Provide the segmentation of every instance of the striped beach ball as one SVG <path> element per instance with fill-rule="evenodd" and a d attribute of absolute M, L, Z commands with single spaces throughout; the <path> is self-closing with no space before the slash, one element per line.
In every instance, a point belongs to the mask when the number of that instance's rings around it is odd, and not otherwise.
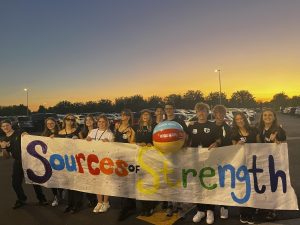
<path fill-rule="evenodd" d="M 155 126 L 153 133 L 153 143 L 155 147 L 159 150 L 164 153 L 173 152 L 178 150 L 181 149 L 184 144 L 185 139 L 185 135 L 182 126 L 178 123 L 174 121 L 164 121 Z"/>

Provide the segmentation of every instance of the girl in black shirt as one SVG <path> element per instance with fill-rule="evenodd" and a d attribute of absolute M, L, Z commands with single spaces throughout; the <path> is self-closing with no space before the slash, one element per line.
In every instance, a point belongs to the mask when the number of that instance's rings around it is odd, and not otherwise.
<path fill-rule="evenodd" d="M 59 131 L 58 135 L 57 136 L 61 138 L 69 138 L 76 139 L 81 138 L 82 140 L 82 135 L 79 128 L 78 127 L 75 117 L 71 114 L 67 114 L 64 119 L 63 122 L 63 129 Z M 77 212 L 82 204 L 82 199 L 83 193 L 78 191 L 70 190 L 68 190 L 68 198 L 67 200 L 68 204 L 64 211 L 65 213 L 69 212 L 73 213 L 72 214 Z"/>
<path fill-rule="evenodd" d="M 260 141 L 259 135 L 257 129 L 250 126 L 246 117 L 244 113 L 243 112 L 239 112 L 237 113 L 236 113 L 233 119 L 233 135 L 232 140 L 233 144 L 255 143 L 259 143 Z M 254 217 L 256 209 L 255 208 L 245 207 L 241 207 L 240 210 L 240 221 L 243 223 L 254 224 Z"/>
<path fill-rule="evenodd" d="M 58 124 L 56 120 L 52 117 L 48 117 L 45 121 L 45 128 L 41 136 L 50 137 L 52 138 L 57 136 L 60 129 Z M 59 201 L 61 198 L 62 193 L 63 189 L 51 188 L 53 189 L 51 189 L 54 196 L 54 197 L 53 201 L 51 205 L 53 206 L 57 206 L 59 203 Z"/>
<path fill-rule="evenodd" d="M 261 115 L 258 128 L 261 142 L 264 143 L 278 143 L 285 142 L 286 140 L 286 135 L 285 131 L 278 125 L 278 123 L 276 114 L 271 108 L 264 109 Z M 271 221 L 272 220 L 276 219 L 276 214 L 275 210 L 262 210 L 266 212 L 266 219 Z"/>
<path fill-rule="evenodd" d="M 136 144 L 142 146 L 149 146 L 149 147 L 153 145 L 152 135 L 153 133 L 153 128 L 152 123 L 151 112 L 148 110 L 142 110 L 138 125 L 136 128 Z M 142 207 L 140 215 L 142 216 L 146 216 L 148 217 L 152 215 L 154 207 L 154 202 L 152 201 L 144 201 L 140 200 Z"/>
<path fill-rule="evenodd" d="M 134 143 L 135 141 L 135 132 L 132 128 L 133 117 L 132 114 L 131 110 L 127 109 L 124 109 L 121 113 L 121 120 L 120 122 L 115 124 L 115 142 L 128 143 Z M 134 199 L 126 198 L 122 198 L 122 201 L 121 210 L 119 214 L 118 219 L 120 221 L 124 220 L 128 217 L 135 212 L 136 206 L 136 202 Z"/>

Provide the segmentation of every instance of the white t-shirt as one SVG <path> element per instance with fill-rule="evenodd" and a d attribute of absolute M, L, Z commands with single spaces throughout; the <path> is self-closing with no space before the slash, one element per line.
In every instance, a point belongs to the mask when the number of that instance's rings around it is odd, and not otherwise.
<path fill-rule="evenodd" d="M 108 129 L 104 131 L 102 131 L 98 129 L 93 129 L 88 135 L 88 137 L 92 138 L 92 140 L 97 140 L 97 141 L 105 139 L 108 139 L 110 143 L 114 141 L 114 134 Z"/>

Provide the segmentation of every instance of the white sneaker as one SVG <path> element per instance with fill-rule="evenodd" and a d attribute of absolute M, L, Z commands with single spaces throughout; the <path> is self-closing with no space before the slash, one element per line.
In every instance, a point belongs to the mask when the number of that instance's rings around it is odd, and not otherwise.
<path fill-rule="evenodd" d="M 105 212 L 110 208 L 110 204 L 108 202 L 106 203 L 104 202 L 102 205 L 102 206 L 99 211 L 99 212 L 103 213 L 101 212 Z"/>
<path fill-rule="evenodd" d="M 54 199 L 51 205 L 54 206 L 52 207 L 58 206 L 59 203 L 58 198 L 57 196 L 54 196 Z"/>
<path fill-rule="evenodd" d="M 93 211 L 95 213 L 99 213 L 100 209 L 101 209 L 103 204 L 102 203 L 98 203 L 95 207 Z"/>
<path fill-rule="evenodd" d="M 202 218 L 206 217 L 205 216 L 205 213 L 201 211 L 197 211 L 197 212 L 193 218 L 193 222 L 196 223 L 200 222 Z"/>
<path fill-rule="evenodd" d="M 220 212 L 220 218 L 224 219 L 228 219 L 228 209 L 227 208 L 221 207 Z"/>
<path fill-rule="evenodd" d="M 213 224 L 214 222 L 214 212 L 211 210 L 207 210 L 207 214 L 206 221 L 207 224 Z"/>

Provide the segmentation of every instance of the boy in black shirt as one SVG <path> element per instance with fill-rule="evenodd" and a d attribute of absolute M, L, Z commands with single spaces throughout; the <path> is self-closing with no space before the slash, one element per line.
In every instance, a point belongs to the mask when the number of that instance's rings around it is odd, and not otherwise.
<path fill-rule="evenodd" d="M 11 155 L 14 159 L 13 167 L 12 180 L 12 184 L 13 188 L 16 193 L 18 200 L 14 203 L 13 209 L 20 208 L 26 204 L 27 197 L 24 192 L 22 185 L 23 180 L 24 176 L 22 165 L 21 156 L 21 132 L 17 130 L 13 130 L 12 127 L 11 121 L 7 120 L 3 120 L 5 121 L 1 121 L 1 128 L 5 134 L 5 138 L 1 141 L 0 145 L 4 155 L 7 159 Z M 48 204 L 42 191 L 41 186 L 33 185 L 37 197 L 39 201 L 40 205 L 46 205 Z"/>
<path fill-rule="evenodd" d="M 194 106 L 199 120 L 188 126 L 189 136 L 189 141 L 190 147 L 197 147 L 201 146 L 209 149 L 217 147 L 221 145 L 220 129 L 215 123 L 208 121 L 209 106 L 204 103 L 198 103 Z M 193 222 L 197 223 L 201 221 L 206 215 L 206 219 L 207 224 L 214 224 L 214 205 L 204 204 L 197 204 L 198 210 L 196 214 L 193 218 Z M 205 213 L 206 210 L 206 214 Z"/>

